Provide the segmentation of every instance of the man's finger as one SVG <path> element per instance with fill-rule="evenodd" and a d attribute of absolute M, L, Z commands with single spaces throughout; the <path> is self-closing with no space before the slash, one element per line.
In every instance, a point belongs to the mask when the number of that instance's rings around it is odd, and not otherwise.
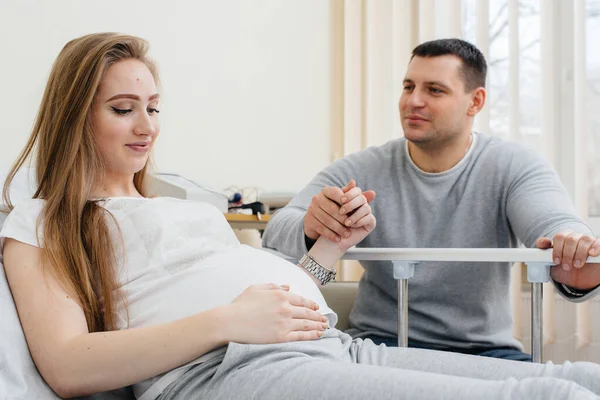
<path fill-rule="evenodd" d="M 346 233 L 348 230 L 343 224 L 344 216 L 340 215 L 332 216 L 327 212 L 321 209 L 316 209 L 314 213 L 315 219 L 325 227 L 334 232 L 341 237 L 345 237 L 350 236 Z M 317 227 L 314 228 L 317 229 Z"/>
<path fill-rule="evenodd" d="M 552 247 L 552 240 L 548 238 L 544 237 L 542 237 L 537 239 L 535 244 L 536 246 L 536 248 L 543 249 L 547 249 Z"/>
<path fill-rule="evenodd" d="M 363 194 L 367 200 L 368 204 L 369 203 L 376 197 L 376 192 L 372 190 L 368 190 L 368 191 L 363 192 Z"/>
<path fill-rule="evenodd" d="M 592 236 L 584 235 L 579 239 L 573 259 L 573 267 L 577 268 L 581 268 L 586 263 L 590 248 L 591 248 L 595 240 Z"/>
<path fill-rule="evenodd" d="M 344 196 L 344 192 L 340 188 L 334 187 L 325 187 L 321 192 L 322 195 L 326 198 L 340 205 L 342 204 L 341 198 Z"/>
<path fill-rule="evenodd" d="M 312 211 L 316 214 L 319 210 L 325 213 L 333 218 L 342 224 L 345 219 L 344 215 L 340 214 L 340 206 L 333 201 L 324 196 L 316 203 L 316 207 Z M 336 225 L 331 225 L 321 218 L 320 219 L 324 224 L 329 227 L 333 230 Z"/>
<path fill-rule="evenodd" d="M 341 236 L 336 234 L 335 232 L 328 228 L 324 225 L 321 224 L 318 228 L 315 229 L 319 236 L 323 236 L 332 242 L 340 242 L 341 240 Z"/>
<path fill-rule="evenodd" d="M 319 236 L 324 236 L 328 239 L 333 242 L 339 242 L 344 235 L 347 229 L 325 212 L 322 210 L 317 210 L 313 213 L 314 221 L 315 225 L 310 228 L 317 232 Z M 339 234 L 334 230 L 331 229 L 331 225 L 338 226 L 334 224 L 338 224 L 340 226 L 338 229 L 341 233 Z"/>
<path fill-rule="evenodd" d="M 561 257 L 563 266 L 564 269 L 569 270 L 574 267 L 574 258 L 577 248 L 578 244 L 581 239 L 583 235 L 575 233 L 570 233 L 565 239 L 563 243 L 563 248 Z"/>
<path fill-rule="evenodd" d="M 595 257 L 600 255 L 600 238 L 597 238 L 594 243 L 588 252 L 589 256 Z"/>
<path fill-rule="evenodd" d="M 565 240 L 573 231 L 563 231 L 565 232 L 560 232 L 555 235 L 553 239 L 553 262 L 557 265 L 559 265 L 566 270 L 568 269 L 563 262 L 563 249 Z"/>

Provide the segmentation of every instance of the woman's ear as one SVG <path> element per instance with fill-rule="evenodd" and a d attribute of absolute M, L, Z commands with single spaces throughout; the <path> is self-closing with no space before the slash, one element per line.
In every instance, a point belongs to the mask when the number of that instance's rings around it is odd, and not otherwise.
<path fill-rule="evenodd" d="M 472 97 L 470 106 L 467 112 L 467 115 L 473 117 L 479 113 L 485 104 L 486 96 L 486 91 L 483 87 L 479 87 L 474 89 L 472 93 Z"/>

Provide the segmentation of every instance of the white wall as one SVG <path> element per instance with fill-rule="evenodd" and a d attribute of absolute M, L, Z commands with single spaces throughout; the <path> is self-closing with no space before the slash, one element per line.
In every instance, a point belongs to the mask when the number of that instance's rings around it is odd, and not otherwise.
<path fill-rule="evenodd" d="M 161 73 L 163 98 L 161 112 L 163 127 L 154 156 L 160 171 L 179 173 L 215 188 L 257 186 L 266 190 L 300 190 L 330 159 L 330 31 L 329 2 L 324 0 L 129 0 L 80 1 L 76 0 L 0 0 L 0 166 L 12 163 L 23 146 L 30 131 L 52 62 L 64 44 L 71 39 L 90 32 L 115 31 L 137 35 L 149 40 Z"/>

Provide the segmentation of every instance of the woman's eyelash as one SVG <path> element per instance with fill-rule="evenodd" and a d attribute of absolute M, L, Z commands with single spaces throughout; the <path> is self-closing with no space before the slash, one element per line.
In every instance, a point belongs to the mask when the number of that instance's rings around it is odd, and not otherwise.
<path fill-rule="evenodd" d="M 115 107 L 111 107 L 114 112 L 120 115 L 124 115 L 129 113 L 133 110 L 131 109 L 120 109 Z"/>
<path fill-rule="evenodd" d="M 134 110 L 130 109 L 120 109 L 115 107 L 111 107 L 114 112 L 120 115 L 124 115 L 128 114 Z M 147 112 L 150 113 L 156 113 L 157 115 L 161 111 L 155 108 L 147 108 Z"/>

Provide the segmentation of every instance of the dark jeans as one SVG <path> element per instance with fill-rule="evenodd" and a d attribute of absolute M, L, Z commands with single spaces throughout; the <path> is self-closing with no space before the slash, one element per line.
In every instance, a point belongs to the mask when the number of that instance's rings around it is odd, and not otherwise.
<path fill-rule="evenodd" d="M 474 355 L 518 361 L 531 362 L 532 360 L 531 355 L 512 348 L 475 348 L 471 349 L 451 348 L 435 348 L 423 343 L 410 340 L 408 342 L 408 347 L 446 351 Z M 389 347 L 397 347 L 397 338 L 391 338 L 376 336 L 369 336 L 367 338 L 372 340 L 376 344 L 384 344 Z"/>

